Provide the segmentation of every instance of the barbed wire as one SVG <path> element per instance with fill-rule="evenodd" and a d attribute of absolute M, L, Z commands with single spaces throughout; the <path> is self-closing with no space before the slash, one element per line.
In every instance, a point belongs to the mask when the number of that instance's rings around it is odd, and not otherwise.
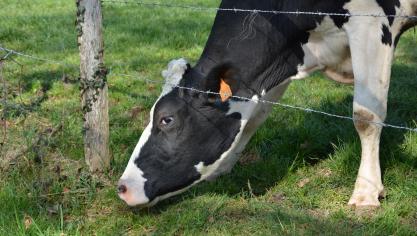
<path fill-rule="evenodd" d="M 167 3 L 155 2 L 151 2 L 136 0 L 100 0 L 104 4 L 118 4 L 135 5 L 139 5 L 151 7 L 157 7 L 176 8 L 192 10 L 197 11 L 230 12 L 239 13 L 262 13 L 280 15 L 296 15 L 325 16 L 353 17 L 366 17 L 389 18 L 398 18 L 413 19 L 417 19 L 417 15 L 399 15 L 391 14 L 369 13 L 342 13 L 322 12 L 300 11 L 299 10 L 293 11 L 266 10 L 256 9 L 248 9 L 230 8 L 208 7 L 204 6 L 188 5 L 175 4 Z"/>
<path fill-rule="evenodd" d="M 160 85 L 166 84 L 179 89 L 186 90 L 209 95 L 214 95 L 218 96 L 225 95 L 238 100 L 256 103 L 262 103 L 292 109 L 298 110 L 310 113 L 314 113 L 330 117 L 348 120 L 355 122 L 365 122 L 371 124 L 379 125 L 385 127 L 404 130 L 413 132 L 417 132 L 417 128 L 411 128 L 404 126 L 394 125 L 381 122 L 377 122 L 366 120 L 358 119 L 351 117 L 339 115 L 334 114 L 310 108 L 308 108 L 271 101 L 260 99 L 255 99 L 227 94 L 209 91 L 205 91 L 194 88 L 180 86 L 175 84 L 165 83 L 165 81 L 154 80 L 146 78 L 133 75 L 115 73 L 111 72 L 109 75 L 132 78 L 156 84 L 162 84 Z"/>
<path fill-rule="evenodd" d="M 13 54 L 12 52 L 7 52 L 7 54 L 0 59 L 0 61 L 5 61 L 3 60 L 9 59 L 7 58 Z"/>
<path fill-rule="evenodd" d="M 257 100 L 254 100 L 250 98 L 233 95 L 229 97 L 240 100 L 251 102 L 268 104 L 276 106 L 280 106 L 286 108 L 304 111 L 304 112 L 320 114 L 325 116 L 348 120 L 353 121 L 357 121 L 364 122 L 390 128 L 405 130 L 413 132 L 417 132 L 417 128 L 411 128 L 404 126 L 394 125 L 381 122 L 377 122 L 365 120 L 356 119 L 352 117 L 338 115 L 326 112 L 313 109 L 271 101 L 261 99 Z M 25 57 L 33 60 L 42 61 L 54 64 L 75 67 L 74 65 L 70 65 L 56 60 L 44 58 L 27 54 L 10 49 L 0 46 L 0 50 L 5 51 L 7 54 L 2 58 L 3 60 L 9 58 L 12 54 Z M 209 91 L 204 91 L 193 88 L 178 86 L 179 85 L 167 84 L 176 88 L 211 95 L 215 95 L 219 96 L 228 94 L 223 94 L 215 92 Z M 111 72 L 110 76 L 111 75 L 127 77 L 134 78 L 144 81 L 150 82 L 156 84 L 164 84 L 164 81 L 158 81 L 132 75 L 124 74 L 119 74 Z"/>
<path fill-rule="evenodd" d="M 0 45 L 0 50 L 6 52 L 7 54 L 1 59 L 8 59 L 10 56 L 15 55 L 27 58 L 33 60 L 47 62 L 47 63 L 59 65 L 67 67 L 78 68 L 77 66 L 66 63 L 65 62 L 51 59 L 44 58 L 32 55 L 27 54 L 22 52 L 16 51 L 12 49 L 6 48 Z"/>
<path fill-rule="evenodd" d="M 411 128 L 403 126 L 389 124 L 380 122 L 376 122 L 365 120 L 356 119 L 351 117 L 339 115 L 334 114 L 309 108 L 292 105 L 260 99 L 258 100 L 254 100 L 250 98 L 232 95 L 231 98 L 251 102 L 268 104 L 292 109 L 299 110 L 306 112 L 319 114 L 331 117 L 353 121 L 359 121 L 391 128 L 405 130 L 413 132 L 417 132 L 417 128 Z M 75 67 L 74 65 L 70 65 L 63 62 L 51 59 L 43 58 L 36 56 L 31 55 L 20 52 L 0 46 L 0 50 L 5 51 L 7 54 L 0 59 L 4 60 L 8 58 L 13 54 L 24 57 L 34 60 L 47 62 L 49 63 L 67 66 Z M 192 91 L 194 92 L 220 96 L 221 95 L 228 95 L 215 92 L 198 90 L 198 89 L 180 86 L 170 84 L 174 87 L 180 89 Z M 120 76 L 134 78 L 153 83 L 161 84 L 165 83 L 162 81 L 153 80 L 132 75 L 111 73 L 116 76 Z"/>

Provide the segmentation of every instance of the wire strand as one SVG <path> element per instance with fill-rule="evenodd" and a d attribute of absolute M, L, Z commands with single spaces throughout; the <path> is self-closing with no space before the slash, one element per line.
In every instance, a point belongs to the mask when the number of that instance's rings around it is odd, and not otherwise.
<path fill-rule="evenodd" d="M 338 115 L 326 112 L 308 108 L 276 102 L 261 99 L 257 100 L 254 100 L 250 98 L 233 95 L 229 97 L 236 99 L 244 101 L 259 103 L 270 104 L 270 105 L 279 106 L 292 109 L 299 110 L 306 112 L 320 114 L 326 116 L 331 117 L 353 121 L 359 121 L 391 128 L 405 130 L 417 133 L 417 128 L 411 128 L 403 126 L 389 124 L 380 122 L 376 122 L 365 120 L 356 119 L 351 117 Z M 3 60 L 14 54 L 20 56 L 28 58 L 34 60 L 42 61 L 54 64 L 75 67 L 74 65 L 70 65 L 59 61 L 43 58 L 31 55 L 20 52 L 0 46 L 0 50 L 4 51 L 8 54 L 0 59 Z M 184 87 L 172 84 L 167 85 L 170 85 L 175 88 L 211 95 L 229 95 L 215 92 L 198 90 L 194 88 Z M 132 75 L 111 73 L 112 75 L 119 76 L 134 78 L 144 81 L 159 84 L 167 84 L 163 81 L 158 81 Z"/>
<path fill-rule="evenodd" d="M 27 58 L 33 60 L 46 62 L 52 64 L 60 65 L 63 66 L 76 68 L 77 66 L 65 63 L 66 62 L 49 59 L 43 58 L 36 56 L 31 55 L 23 53 L 24 52 L 14 51 L 16 50 L 6 48 L 0 45 L 0 50 L 6 52 L 7 54 L 1 59 L 7 59 L 9 56 L 14 55 L 15 55 Z"/>
<path fill-rule="evenodd" d="M 334 114 L 322 111 L 304 107 L 292 105 L 260 99 L 255 100 L 250 98 L 233 95 L 229 97 L 236 99 L 249 102 L 269 104 L 269 105 L 278 106 L 286 108 L 298 110 L 310 113 L 314 113 L 330 117 L 348 120 L 355 122 L 365 122 L 367 123 L 395 129 L 399 129 L 413 132 L 417 132 L 417 128 L 411 128 L 404 126 L 394 125 L 381 122 L 377 122 L 366 120 L 358 119 L 351 117 L 339 115 Z M 137 76 L 126 74 L 119 74 L 111 72 L 111 75 L 123 77 L 128 77 L 156 84 L 167 84 L 175 88 L 181 89 L 209 95 L 216 95 L 218 96 L 225 95 L 229 96 L 231 94 L 227 94 L 209 91 L 205 91 L 194 88 L 180 86 L 172 84 L 166 83 L 163 81 L 154 80 Z"/>
<path fill-rule="evenodd" d="M 245 13 L 262 13 L 280 15 L 296 15 L 325 16 L 353 17 L 369 17 L 398 18 L 413 19 L 417 19 L 417 15 L 398 15 L 388 14 L 362 13 L 342 13 L 322 12 L 300 11 L 285 11 L 271 10 L 249 9 L 227 8 L 210 7 L 200 6 L 185 5 L 165 3 L 155 2 L 149 2 L 137 0 L 102 0 L 101 2 L 105 4 L 109 3 L 110 4 L 142 5 L 144 6 L 153 7 L 179 8 L 197 11 L 211 11 L 216 12 L 220 11 L 224 12 Z"/>
<path fill-rule="evenodd" d="M 417 132 L 417 128 L 411 128 L 403 126 L 393 125 L 385 123 L 380 122 L 376 122 L 365 120 L 356 119 L 351 117 L 338 115 L 326 112 L 303 107 L 297 106 L 276 102 L 261 99 L 257 100 L 254 100 L 250 98 L 237 96 L 233 96 L 235 95 L 229 97 L 236 99 L 251 102 L 268 104 L 276 106 L 280 106 L 285 108 L 289 108 L 299 110 L 306 112 L 320 114 L 326 116 L 354 121 L 359 121 L 391 128 L 405 130 L 413 132 Z M 20 56 L 28 58 L 34 60 L 42 61 L 54 64 L 75 67 L 74 65 L 70 65 L 59 61 L 43 58 L 31 55 L 20 52 L 0 46 L 0 50 L 4 51 L 8 54 L 0 59 L 3 60 L 14 54 Z M 229 95 L 215 92 L 208 91 L 204 91 L 193 88 L 178 86 L 179 85 L 168 84 L 176 88 L 186 90 L 193 91 L 198 93 L 202 93 L 210 95 Z M 159 81 L 126 74 L 119 74 L 111 73 L 116 76 L 121 76 L 134 78 L 153 83 L 166 84 L 164 81 Z"/>

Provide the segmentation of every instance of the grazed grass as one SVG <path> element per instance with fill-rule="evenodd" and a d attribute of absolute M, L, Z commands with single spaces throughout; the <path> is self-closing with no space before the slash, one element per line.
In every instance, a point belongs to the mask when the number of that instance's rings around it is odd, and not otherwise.
<path fill-rule="evenodd" d="M 381 158 L 384 182 L 388 194 L 381 207 L 372 214 L 358 215 L 346 205 L 354 183 L 359 162 L 360 147 L 358 138 L 351 122 L 277 107 L 249 144 L 245 156 L 247 160 L 238 164 L 231 173 L 213 182 L 201 184 L 182 195 L 165 201 L 149 210 L 128 209 L 117 197 L 113 186 L 122 172 L 148 118 L 147 113 L 160 91 L 160 86 L 133 79 L 109 76 L 110 100 L 112 167 L 105 180 L 94 179 L 86 171 L 83 160 L 82 141 L 82 125 L 76 69 L 14 57 L 23 67 L 7 61 L 3 74 L 7 82 L 7 98 L 10 104 L 25 104 L 31 109 L 9 108 L 7 119 L 8 127 L 7 138 L 0 161 L 6 160 L 30 145 L 40 132 L 61 124 L 63 129 L 42 145 L 37 145 L 16 160 L 13 165 L 0 166 L 0 235 L 58 235 L 62 232 L 70 235 L 179 234 L 192 235 L 199 234 L 220 235 L 240 234 L 277 235 L 285 234 L 372 235 L 414 235 L 417 229 L 417 134 L 385 128 L 382 138 Z M 155 79 L 161 79 L 159 73 L 170 59 L 183 57 L 196 62 L 211 28 L 214 13 L 193 12 L 184 10 L 117 6 L 104 6 L 105 27 L 106 63 L 113 72 L 134 74 Z M 78 58 L 74 25 L 75 5 L 73 1 L 55 0 L 3 0 L 0 4 L 0 43 L 7 47 L 43 57 L 64 61 L 77 66 Z M 417 113 L 417 56 L 416 37 L 412 32 L 406 34 L 400 42 L 391 85 L 388 122 L 416 127 Z M 293 83 L 281 102 L 347 115 L 351 114 L 352 87 L 337 84 L 316 75 L 311 78 Z M 199 0 L 178 2 L 216 6 L 219 1 Z M 32 102 L 44 95 L 48 97 L 37 104 Z"/>

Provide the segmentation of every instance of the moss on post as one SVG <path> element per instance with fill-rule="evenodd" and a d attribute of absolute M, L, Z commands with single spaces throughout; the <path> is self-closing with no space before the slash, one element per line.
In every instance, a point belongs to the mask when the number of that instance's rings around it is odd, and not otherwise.
<path fill-rule="evenodd" d="M 102 18 L 100 0 L 77 0 L 76 30 L 80 52 L 80 85 L 84 123 L 83 129 L 85 158 L 90 170 L 95 173 L 101 173 L 108 169 L 110 164 L 110 159 L 108 143 L 109 137 L 108 100 L 107 74 L 107 70 L 104 64 L 103 59 Z"/>

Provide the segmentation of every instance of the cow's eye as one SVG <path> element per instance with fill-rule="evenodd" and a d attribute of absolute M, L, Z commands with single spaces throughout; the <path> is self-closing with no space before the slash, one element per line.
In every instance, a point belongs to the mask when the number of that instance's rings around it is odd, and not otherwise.
<path fill-rule="evenodd" d="M 167 116 L 169 117 L 165 117 L 161 118 L 160 124 L 163 126 L 167 126 L 174 122 L 174 118 L 171 116 Z"/>

